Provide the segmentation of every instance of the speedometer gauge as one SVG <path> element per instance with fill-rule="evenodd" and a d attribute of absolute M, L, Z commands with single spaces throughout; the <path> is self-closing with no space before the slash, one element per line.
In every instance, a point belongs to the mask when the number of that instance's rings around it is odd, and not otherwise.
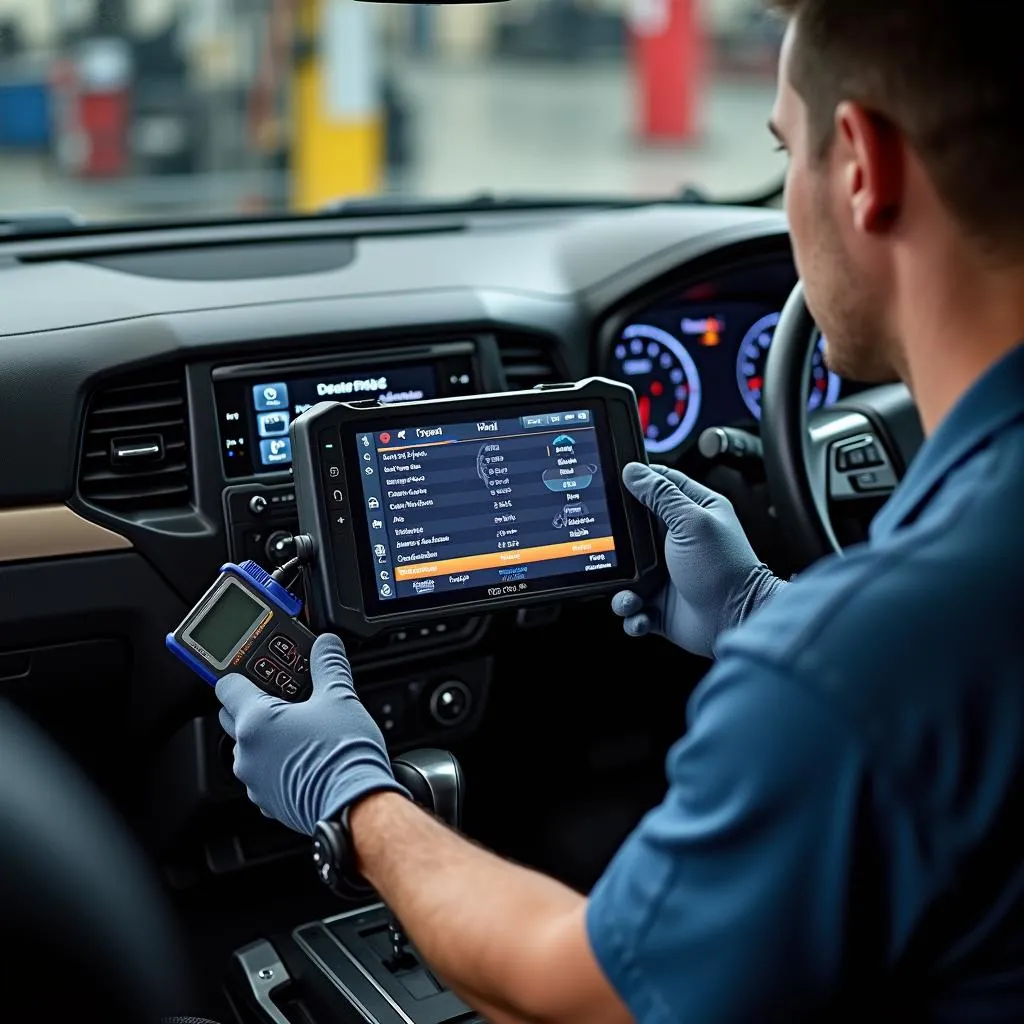
<path fill-rule="evenodd" d="M 701 387 L 697 368 L 690 354 L 675 336 L 657 327 L 636 324 L 626 327 L 613 351 L 614 375 L 632 386 L 636 393 L 646 447 L 649 452 L 657 454 L 672 451 L 685 441 L 696 423 L 700 410 Z"/>
<path fill-rule="evenodd" d="M 742 399 L 754 418 L 759 420 L 761 415 L 761 404 L 766 358 L 780 318 L 780 313 L 772 313 L 757 321 L 749 330 L 740 344 L 736 369 L 738 385 Z M 842 380 L 826 367 L 824 359 L 825 340 L 822 336 L 816 345 L 812 358 L 810 388 L 808 406 L 810 411 L 832 404 L 838 399 Z"/>

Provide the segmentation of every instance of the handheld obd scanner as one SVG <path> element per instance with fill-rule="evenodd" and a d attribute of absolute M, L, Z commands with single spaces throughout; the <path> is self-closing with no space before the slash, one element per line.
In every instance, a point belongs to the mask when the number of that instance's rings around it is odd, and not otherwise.
<path fill-rule="evenodd" d="M 214 686 L 223 675 L 239 672 L 270 695 L 292 702 L 306 700 L 312 691 L 309 660 L 315 635 L 297 619 L 303 603 L 280 582 L 286 571 L 297 568 L 300 559 L 294 559 L 272 575 L 253 561 L 223 564 L 218 577 L 177 628 L 166 636 L 166 646 L 207 683 Z"/>

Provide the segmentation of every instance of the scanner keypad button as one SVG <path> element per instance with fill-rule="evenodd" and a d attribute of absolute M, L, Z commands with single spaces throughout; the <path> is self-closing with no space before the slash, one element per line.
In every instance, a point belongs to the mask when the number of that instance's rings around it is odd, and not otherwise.
<path fill-rule="evenodd" d="M 278 634 L 273 637 L 269 645 L 269 651 L 286 666 L 292 666 L 296 659 L 298 654 L 296 646 L 292 640 L 282 634 Z"/>
<path fill-rule="evenodd" d="M 279 667 L 270 659 L 266 657 L 257 657 L 250 663 L 249 668 L 253 675 L 262 680 L 268 682 L 274 679 L 279 671 Z"/>

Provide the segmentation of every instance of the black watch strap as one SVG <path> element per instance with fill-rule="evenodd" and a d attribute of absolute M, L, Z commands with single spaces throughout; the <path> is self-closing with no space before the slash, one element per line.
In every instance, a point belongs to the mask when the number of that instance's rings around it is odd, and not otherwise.
<path fill-rule="evenodd" d="M 359 899 L 372 896 L 374 890 L 357 872 L 355 866 L 355 853 L 349 826 L 349 805 L 336 816 L 316 823 L 312 839 L 312 855 L 314 866 L 321 881 L 338 896 L 347 899 Z"/>

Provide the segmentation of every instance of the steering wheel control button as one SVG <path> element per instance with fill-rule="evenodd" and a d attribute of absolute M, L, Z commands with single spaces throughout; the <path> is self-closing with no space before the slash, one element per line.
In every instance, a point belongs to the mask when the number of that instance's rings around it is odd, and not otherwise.
<path fill-rule="evenodd" d="M 875 444 L 871 443 L 862 449 L 864 457 L 864 465 L 868 467 L 882 465 L 884 461 L 881 456 L 879 450 Z"/>
<path fill-rule="evenodd" d="M 308 672 L 308 661 L 305 657 L 297 656 L 294 664 L 292 667 L 296 674 L 300 675 Z"/>
<path fill-rule="evenodd" d="M 273 637 L 269 645 L 270 652 L 274 655 L 286 666 L 292 666 L 297 658 L 297 649 L 294 643 L 287 637 L 282 634 L 279 634 Z"/>
<path fill-rule="evenodd" d="M 253 515 L 260 515 L 267 509 L 268 505 L 267 498 L 261 494 L 257 494 L 252 496 L 248 504 L 249 509 Z"/>
<path fill-rule="evenodd" d="M 429 706 L 431 716 L 439 724 L 446 727 L 452 727 L 461 723 L 468 716 L 472 702 L 471 693 L 463 682 L 456 680 L 442 683 L 431 695 Z"/>
<path fill-rule="evenodd" d="M 829 490 L 830 497 L 837 500 L 847 500 L 880 496 L 894 489 L 897 482 L 895 473 L 884 450 L 872 434 L 862 434 L 835 443 Z"/>
<path fill-rule="evenodd" d="M 890 489 L 892 484 L 884 479 L 882 474 L 872 471 L 866 471 L 855 475 L 852 479 L 853 487 L 858 491 L 865 492 L 884 491 Z"/>
<path fill-rule="evenodd" d="M 263 656 L 255 658 L 250 664 L 248 669 L 256 676 L 268 682 L 274 679 L 278 671 L 278 666 L 269 658 Z"/>

